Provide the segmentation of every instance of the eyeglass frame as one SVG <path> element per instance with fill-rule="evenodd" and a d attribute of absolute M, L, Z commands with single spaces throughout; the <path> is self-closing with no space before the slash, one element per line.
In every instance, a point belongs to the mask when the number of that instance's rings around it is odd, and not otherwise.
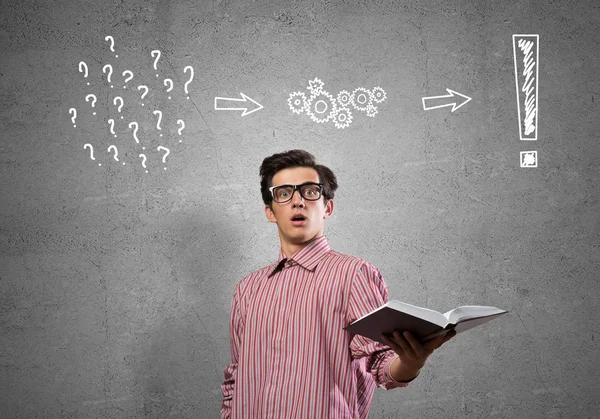
<path fill-rule="evenodd" d="M 324 196 L 323 192 L 323 188 L 324 184 L 322 183 L 310 182 L 305 182 L 299 185 L 284 184 L 273 186 L 268 188 L 271 194 L 272 201 L 276 203 L 286 203 L 292 200 L 295 192 L 298 191 L 302 199 L 304 199 L 312 202 L 317 201 Z M 284 186 L 288 186 L 292 187 L 292 192 L 289 199 L 281 202 L 277 202 L 274 197 L 274 189 L 280 187 Z M 309 199 L 305 197 L 302 193 L 300 188 L 306 185 L 315 185 L 319 186 L 319 198 L 315 199 Z"/>

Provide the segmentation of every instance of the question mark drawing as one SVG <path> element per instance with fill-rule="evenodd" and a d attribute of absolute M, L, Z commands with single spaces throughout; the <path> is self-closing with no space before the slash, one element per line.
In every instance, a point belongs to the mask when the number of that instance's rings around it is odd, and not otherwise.
<path fill-rule="evenodd" d="M 88 76 L 88 68 L 87 64 L 83 61 L 80 61 L 79 64 L 79 72 L 84 72 L 84 78 L 87 78 Z M 87 85 L 90 85 L 89 81 L 88 80 Z M 82 68 L 83 66 L 83 70 Z"/>
<path fill-rule="evenodd" d="M 190 70 L 191 74 L 190 79 L 186 82 L 184 86 L 184 90 L 186 94 L 189 94 L 188 91 L 188 86 L 191 82 L 194 76 L 194 70 L 192 66 L 186 66 L 184 69 L 184 73 L 186 73 L 188 69 Z M 186 99 L 190 99 L 188 95 Z"/>
<path fill-rule="evenodd" d="M 139 157 L 143 157 L 142 164 L 143 167 L 146 168 L 146 164 L 145 166 L 146 160 L 146 156 L 143 154 L 139 154 Z M 148 173 L 148 170 L 146 170 L 146 173 Z"/>
<path fill-rule="evenodd" d="M 173 81 L 170 79 L 168 78 L 164 80 L 163 83 L 164 86 L 167 86 L 168 83 L 170 86 L 167 90 L 167 92 L 170 92 L 173 88 Z M 171 99 L 171 96 L 168 96 L 168 99 Z"/>
<path fill-rule="evenodd" d="M 139 140 L 137 137 L 137 132 L 139 127 L 137 122 L 132 122 L 129 124 L 129 128 L 134 130 L 133 135 L 134 138 L 137 144 L 138 143 L 139 145 Z M 142 148 L 145 149 L 145 147 Z"/>
<path fill-rule="evenodd" d="M 114 127 L 115 121 L 112 119 L 108 119 L 107 123 L 111 126 L 110 130 L 114 137 L 118 137 L 117 136 L 114 131 Z"/>
<path fill-rule="evenodd" d="M 146 95 L 147 95 L 149 90 L 147 86 L 143 85 L 139 85 L 141 86 L 138 86 L 138 90 L 146 89 L 145 90 L 143 94 L 142 93 L 141 99 L 143 100 Z M 144 106 L 143 102 L 142 105 L 143 106 Z"/>
<path fill-rule="evenodd" d="M 114 38 L 111 36 L 106 36 L 105 39 L 105 41 L 109 41 L 110 39 L 111 43 L 110 49 L 113 53 L 114 51 Z M 118 55 L 116 55 L 114 56 L 118 58 Z"/>
<path fill-rule="evenodd" d="M 111 149 L 114 149 L 115 153 L 114 156 L 113 156 L 116 161 L 120 161 L 119 160 L 117 156 L 118 156 L 118 151 L 116 146 L 115 145 L 111 145 L 108 147 L 108 151 L 110 154 Z M 124 161 L 123 164 L 125 164 Z"/>
<path fill-rule="evenodd" d="M 75 123 L 76 115 L 77 117 L 77 112 L 75 108 L 71 108 L 69 109 L 69 113 L 70 115 L 72 111 L 73 112 L 73 116 L 72 116 L 71 120 L 74 125 L 74 127 L 76 127 Z"/>
<path fill-rule="evenodd" d="M 151 50 L 151 55 L 153 58 L 156 54 L 156 58 L 154 62 L 154 69 L 157 70 L 157 63 L 161 55 L 161 52 L 158 50 L 153 50 L 152 52 Z M 158 73 L 157 75 L 156 73 L 156 77 L 159 77 Z"/>
<path fill-rule="evenodd" d="M 108 75 L 107 79 L 110 84 L 111 82 L 111 76 L 113 72 L 113 69 L 111 65 L 109 64 L 108 64 L 103 67 L 102 72 L 106 74 L 106 70 L 108 67 Z M 113 85 L 111 85 L 111 88 L 113 88 Z"/>
<path fill-rule="evenodd" d="M 176 121 L 178 125 L 181 124 L 181 126 L 178 130 L 178 134 L 181 135 L 182 130 L 185 128 L 185 124 L 183 120 L 180 119 Z M 179 142 L 182 142 L 182 140 L 179 140 Z"/>
<path fill-rule="evenodd" d="M 118 112 L 121 113 L 121 110 L 124 104 L 122 97 L 118 96 L 116 96 L 113 101 L 113 104 L 116 105 L 117 105 L 117 101 L 120 101 L 120 105 L 118 107 Z M 121 114 L 121 119 L 123 119 L 123 117 Z"/>
<path fill-rule="evenodd" d="M 85 98 L 86 102 L 89 102 L 89 99 L 92 98 L 92 108 L 94 108 L 97 100 L 96 96 L 93 94 L 88 94 Z M 93 112 L 93 115 L 96 115 L 96 112 Z"/>
<path fill-rule="evenodd" d="M 162 146 L 158 146 L 157 149 L 159 152 L 161 149 L 166 151 L 162 159 L 163 163 L 166 163 L 166 157 L 170 154 L 170 150 L 167 148 Z M 164 170 L 166 170 L 166 167 L 164 167 Z"/>
<path fill-rule="evenodd" d="M 160 130 L 161 130 L 160 124 L 162 117 L 162 112 L 160 110 L 157 110 L 153 111 L 154 116 L 155 115 L 158 114 L 157 129 Z M 160 135 L 162 138 L 162 133 Z"/>
<path fill-rule="evenodd" d="M 126 83 L 132 79 L 134 75 L 132 74 L 134 73 L 129 70 L 125 70 L 122 74 L 124 77 L 127 74 L 131 75 L 127 78 L 125 78 L 125 83 Z M 126 85 L 122 88 L 126 89 L 127 87 Z"/>
<path fill-rule="evenodd" d="M 84 150 L 89 146 L 90 150 L 90 156 L 92 160 L 96 160 L 95 159 L 93 155 L 93 146 L 91 144 L 87 143 L 83 146 Z M 101 166 L 101 163 L 97 164 L 100 166 Z"/>

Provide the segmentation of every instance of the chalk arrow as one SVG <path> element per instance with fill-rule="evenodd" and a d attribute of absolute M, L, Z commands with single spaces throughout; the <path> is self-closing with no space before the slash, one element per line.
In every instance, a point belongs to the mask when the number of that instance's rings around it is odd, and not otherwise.
<path fill-rule="evenodd" d="M 243 93 L 240 93 L 242 99 L 230 98 L 219 97 L 215 97 L 215 110 L 243 110 L 242 117 L 259 110 L 263 108 L 263 106 Z M 242 102 L 246 103 L 247 100 L 255 104 L 255 108 L 250 111 L 245 107 L 225 107 L 227 102 Z"/>
<path fill-rule="evenodd" d="M 471 98 L 467 96 L 454 91 L 449 89 L 446 89 L 449 95 L 436 96 L 432 97 L 426 97 L 422 98 L 423 106 L 424 110 L 429 110 L 443 107 L 452 106 L 451 112 L 453 112 L 471 100 Z M 465 100 L 457 106 L 457 101 L 448 98 L 454 98 L 454 95 L 457 95 L 467 100 Z M 426 99 L 428 102 L 429 106 L 426 106 Z"/>

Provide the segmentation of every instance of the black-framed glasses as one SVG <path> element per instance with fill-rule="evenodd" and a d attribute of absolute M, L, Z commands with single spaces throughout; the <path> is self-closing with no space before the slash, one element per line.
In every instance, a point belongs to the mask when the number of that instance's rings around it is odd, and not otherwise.
<path fill-rule="evenodd" d="M 288 184 L 273 186 L 269 188 L 269 190 L 273 199 L 276 203 L 284 203 L 291 200 L 294 192 L 298 190 L 303 199 L 310 201 L 315 201 L 321 198 L 323 183 L 306 182 L 300 185 L 294 185 Z"/>

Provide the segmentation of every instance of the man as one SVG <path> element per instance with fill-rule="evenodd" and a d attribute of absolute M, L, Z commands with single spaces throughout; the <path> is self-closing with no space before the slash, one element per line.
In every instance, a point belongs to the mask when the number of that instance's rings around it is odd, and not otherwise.
<path fill-rule="evenodd" d="M 337 180 L 331 169 L 315 163 L 314 156 L 304 150 L 292 150 L 265 158 L 260 169 L 262 195 L 267 219 L 277 224 L 281 247 L 277 261 L 249 275 L 237 284 L 233 295 L 230 326 L 231 362 L 224 371 L 225 380 L 221 386 L 223 396 L 221 418 L 266 419 L 367 418 L 375 387 L 389 389 L 407 386 L 419 373 L 429 355 L 454 335 L 454 331 L 431 340 L 422 346 L 410 333 L 393 332 L 393 340 L 384 336 L 387 346 L 364 337 L 347 332 L 342 328 L 389 301 L 387 287 L 378 269 L 362 259 L 331 250 L 324 234 L 324 222 L 333 212 Z"/>

